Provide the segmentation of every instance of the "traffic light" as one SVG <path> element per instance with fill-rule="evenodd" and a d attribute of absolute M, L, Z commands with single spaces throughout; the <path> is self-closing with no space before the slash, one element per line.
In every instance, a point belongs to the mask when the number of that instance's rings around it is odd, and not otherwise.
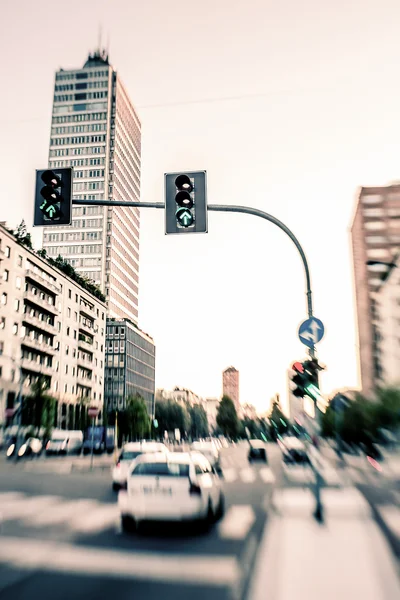
<path fill-rule="evenodd" d="M 190 233 L 203 233 L 207 232 L 207 210 L 206 187 L 206 171 L 196 171 L 198 172 L 170 173 L 165 174 L 165 234 Z"/>
<path fill-rule="evenodd" d="M 72 218 L 72 168 L 55 169 L 37 170 L 36 175 L 35 203 L 34 212 L 34 226 L 51 226 L 70 225 Z"/>
<path fill-rule="evenodd" d="M 295 397 L 302 398 L 306 395 L 305 388 L 308 382 L 307 377 L 304 372 L 304 365 L 300 362 L 295 362 L 292 366 L 292 370 L 295 372 L 291 380 L 295 385 L 292 391 L 292 393 Z"/>
<path fill-rule="evenodd" d="M 303 363 L 304 372 L 307 378 L 305 389 L 305 394 L 314 400 L 319 400 L 323 397 L 319 389 L 319 371 L 324 369 L 321 367 L 316 359 L 311 359 Z"/>

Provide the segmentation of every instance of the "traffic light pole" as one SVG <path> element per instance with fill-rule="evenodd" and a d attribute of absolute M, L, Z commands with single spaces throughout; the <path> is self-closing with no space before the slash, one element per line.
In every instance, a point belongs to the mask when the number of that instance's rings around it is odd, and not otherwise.
<path fill-rule="evenodd" d="M 313 315 L 313 306 L 310 273 L 307 260 L 303 249 L 299 241 L 289 228 L 282 222 L 273 216 L 259 209 L 237 205 L 214 205 L 212 204 L 207 206 L 207 210 L 217 212 L 227 212 L 242 213 L 260 217 L 274 224 L 287 234 L 295 245 L 299 253 L 302 260 L 305 274 L 306 282 L 307 313 L 310 319 Z M 126 207 L 149 208 L 154 208 L 165 209 L 165 203 L 133 202 L 124 202 L 104 200 L 90 200 L 72 199 L 72 205 L 81 205 L 117 207 L 121 206 Z M 315 352 L 314 347 L 310 349 L 310 355 L 314 358 Z"/>

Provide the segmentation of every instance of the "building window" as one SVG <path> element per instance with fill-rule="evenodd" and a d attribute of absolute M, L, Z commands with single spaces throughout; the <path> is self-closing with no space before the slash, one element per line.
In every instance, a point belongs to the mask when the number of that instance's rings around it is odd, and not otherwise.
<path fill-rule="evenodd" d="M 71 289 L 69 289 L 68 294 L 68 298 L 71 299 L 72 297 L 72 293 Z"/>
<path fill-rule="evenodd" d="M 6 246 L 5 251 L 5 255 L 8 259 L 9 258 L 11 254 L 11 250 L 9 246 Z"/>
<path fill-rule="evenodd" d="M 68 374 L 68 365 L 66 365 L 65 368 L 65 374 Z"/>
<path fill-rule="evenodd" d="M 2 341 L 0 341 L 0 355 L 2 355 L 4 350 L 4 342 Z"/>
<path fill-rule="evenodd" d="M 5 328 L 5 324 L 6 322 L 5 317 L 1 317 L 0 320 L 0 329 L 4 329 Z"/>
<path fill-rule="evenodd" d="M 1 297 L 1 304 L 6 305 L 7 303 L 7 294 L 5 293 L 3 293 Z"/>
<path fill-rule="evenodd" d="M 78 313 L 76 312 L 74 312 L 74 319 L 77 323 L 78 319 Z"/>
<path fill-rule="evenodd" d="M 4 270 L 3 275 L 3 281 L 8 281 L 9 279 L 9 272 L 8 270 Z"/>
<path fill-rule="evenodd" d="M 69 355 L 69 347 L 67 344 L 66 349 L 66 355 Z"/>
<path fill-rule="evenodd" d="M 77 304 L 79 300 L 78 295 L 77 293 L 75 296 L 75 301 Z"/>
<path fill-rule="evenodd" d="M 70 334 L 70 327 L 67 327 L 66 334 L 68 337 Z"/>
<path fill-rule="evenodd" d="M 77 339 L 77 332 L 78 331 L 74 330 L 74 339 Z"/>
<path fill-rule="evenodd" d="M 67 313 L 68 318 L 72 317 L 71 316 L 71 310 L 68 306 Z"/>
<path fill-rule="evenodd" d="M 67 393 L 67 384 L 65 384 L 64 388 L 64 392 Z"/>
<path fill-rule="evenodd" d="M 23 263 L 23 258 L 20 254 L 18 257 L 18 266 L 22 267 Z"/>
<path fill-rule="evenodd" d="M 15 301 L 15 309 L 18 313 L 20 306 L 20 301 L 21 300 L 17 299 Z"/>
<path fill-rule="evenodd" d="M 14 335 L 17 335 L 18 331 L 18 324 L 16 323 L 14 323 L 12 330 Z"/>

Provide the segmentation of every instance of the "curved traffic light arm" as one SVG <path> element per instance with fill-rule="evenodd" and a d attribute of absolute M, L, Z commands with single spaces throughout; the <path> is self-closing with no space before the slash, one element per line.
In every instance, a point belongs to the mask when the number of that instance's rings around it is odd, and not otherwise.
<path fill-rule="evenodd" d="M 313 308 L 311 284 L 311 280 L 309 268 L 306 256 L 300 243 L 296 237 L 292 232 L 285 224 L 275 217 L 259 209 L 237 205 L 211 205 L 207 206 L 207 210 L 219 212 L 231 212 L 248 214 L 260 217 L 274 224 L 287 234 L 295 245 L 299 253 L 302 260 L 305 274 L 306 284 L 307 310 L 309 318 L 313 316 Z M 165 203 L 132 202 L 120 202 L 105 200 L 84 200 L 74 199 L 71 203 L 79 205 L 93 205 L 118 206 L 148 208 L 156 208 L 165 209 Z M 310 354 L 313 358 L 315 354 L 314 345 L 310 350 Z"/>

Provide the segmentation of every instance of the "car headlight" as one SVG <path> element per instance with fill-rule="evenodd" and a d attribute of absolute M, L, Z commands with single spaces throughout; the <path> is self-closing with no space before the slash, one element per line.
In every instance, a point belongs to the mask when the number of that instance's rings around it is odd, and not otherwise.
<path fill-rule="evenodd" d="M 18 452 L 18 456 L 22 457 L 25 453 L 26 452 L 27 446 L 26 444 L 23 444 L 20 448 Z"/>

